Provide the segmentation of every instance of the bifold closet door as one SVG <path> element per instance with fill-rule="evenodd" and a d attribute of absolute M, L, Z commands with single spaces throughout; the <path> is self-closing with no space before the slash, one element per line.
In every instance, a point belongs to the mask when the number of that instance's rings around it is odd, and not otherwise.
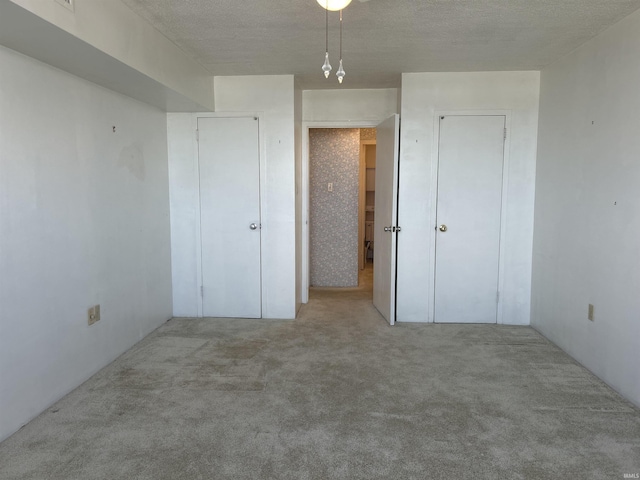
<path fill-rule="evenodd" d="M 200 117 L 198 121 L 201 218 L 202 271 L 202 306 L 203 316 L 222 317 L 261 318 L 261 234 L 260 199 L 259 120 L 253 117 L 240 118 Z"/>

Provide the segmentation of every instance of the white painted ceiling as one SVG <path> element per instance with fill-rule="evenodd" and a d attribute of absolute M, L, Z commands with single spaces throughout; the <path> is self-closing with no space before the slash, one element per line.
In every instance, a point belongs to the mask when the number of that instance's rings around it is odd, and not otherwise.
<path fill-rule="evenodd" d="M 341 88 L 368 88 L 399 87 L 401 72 L 539 70 L 582 44 L 622 18 L 640 8 L 640 0 L 371 0 L 364 3 L 354 0 L 344 11 L 343 60 L 347 75 Z M 338 12 L 330 12 L 330 57 L 333 70 L 329 81 L 324 78 L 321 70 L 325 49 L 325 10 L 314 0 L 123 0 L 127 5 L 151 23 L 185 52 L 215 75 L 295 74 L 304 89 L 338 88 L 335 72 L 338 66 Z"/>

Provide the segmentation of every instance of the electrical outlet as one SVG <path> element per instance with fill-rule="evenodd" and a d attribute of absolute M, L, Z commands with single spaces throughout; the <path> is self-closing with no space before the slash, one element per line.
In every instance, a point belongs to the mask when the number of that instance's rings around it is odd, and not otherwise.
<path fill-rule="evenodd" d="M 588 320 L 593 321 L 594 321 L 594 306 L 593 304 L 589 304 L 588 307 Z"/>
<path fill-rule="evenodd" d="M 100 320 L 100 305 L 96 305 L 88 309 L 88 325 L 92 325 L 98 321 Z"/>

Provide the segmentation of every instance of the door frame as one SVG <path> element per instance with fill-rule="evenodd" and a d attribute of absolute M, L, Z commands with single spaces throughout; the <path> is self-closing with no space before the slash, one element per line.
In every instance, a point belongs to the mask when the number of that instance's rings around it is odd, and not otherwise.
<path fill-rule="evenodd" d="M 266 201 L 265 189 L 266 181 L 266 146 L 264 130 L 264 113 L 260 112 L 207 112 L 205 113 L 194 113 L 191 120 L 194 133 L 198 131 L 198 118 L 241 118 L 252 117 L 258 119 L 258 147 L 260 178 L 260 216 L 261 228 L 260 235 L 261 263 L 260 267 L 261 299 L 261 318 L 266 309 L 266 301 L 265 288 L 262 279 L 262 253 L 265 249 L 265 239 L 268 229 L 264 228 L 265 221 Z M 202 288 L 203 284 L 202 267 L 201 209 L 200 172 L 199 145 L 198 134 L 193 134 L 193 142 L 195 157 L 195 172 L 197 188 L 197 201 L 195 209 L 196 225 L 195 229 L 196 239 L 196 272 L 198 288 L 197 297 L 197 310 L 199 319 L 203 317 L 203 303 Z"/>
<path fill-rule="evenodd" d="M 439 166 L 440 124 L 439 117 L 444 116 L 504 116 L 507 133 L 504 144 L 501 204 L 501 216 L 499 240 L 498 289 L 497 313 L 496 324 L 503 324 L 503 298 L 501 294 L 504 290 L 505 249 L 507 225 L 507 209 L 511 128 L 511 110 L 435 110 L 433 120 L 434 126 L 432 150 L 431 175 L 430 190 L 431 190 L 429 214 L 433 224 L 429 236 L 429 267 L 428 275 L 429 283 L 428 288 L 430 303 L 427 316 L 429 323 L 435 323 L 435 274 L 437 211 L 438 176 Z"/>
<path fill-rule="evenodd" d="M 309 176 L 310 172 L 309 153 L 309 130 L 313 128 L 376 128 L 380 122 L 368 120 L 356 121 L 302 121 L 302 154 L 301 177 L 302 211 L 302 235 L 301 256 L 302 260 L 301 269 L 301 301 L 304 305 L 309 302 L 310 267 L 310 241 L 309 232 L 310 180 Z"/>
<path fill-rule="evenodd" d="M 358 266 L 359 270 L 365 269 L 364 248 L 366 213 L 366 172 L 367 168 L 366 161 L 366 152 L 368 146 L 377 144 L 377 140 L 360 140 L 359 163 L 358 208 L 358 240 L 359 244 L 358 253 Z"/>

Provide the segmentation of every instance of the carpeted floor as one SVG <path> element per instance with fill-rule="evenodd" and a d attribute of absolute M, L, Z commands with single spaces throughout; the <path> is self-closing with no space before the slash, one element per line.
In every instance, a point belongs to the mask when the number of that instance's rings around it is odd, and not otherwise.
<path fill-rule="evenodd" d="M 0 445 L 0 479 L 556 479 L 617 479 L 640 472 L 640 411 L 528 327 L 464 325 L 387 325 L 371 305 L 370 270 L 360 289 L 315 289 L 296 321 L 217 319 L 173 319 Z"/>

